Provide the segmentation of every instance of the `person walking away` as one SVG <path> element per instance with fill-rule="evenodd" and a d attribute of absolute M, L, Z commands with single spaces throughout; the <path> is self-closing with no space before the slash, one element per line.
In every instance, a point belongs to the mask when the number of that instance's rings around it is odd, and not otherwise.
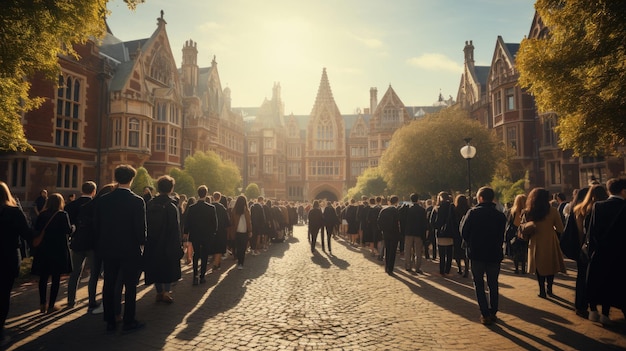
<path fill-rule="evenodd" d="M 261 246 L 261 240 L 264 234 L 268 231 L 267 226 L 267 220 L 264 206 L 263 205 L 264 198 L 259 195 L 257 202 L 253 203 L 250 207 L 251 219 L 252 230 L 253 236 L 251 239 L 251 246 L 253 250 L 257 251 Z"/>
<path fill-rule="evenodd" d="M 311 239 L 310 243 L 311 247 L 311 252 L 315 254 L 315 247 L 319 231 L 322 230 L 323 232 L 324 222 L 323 214 L 320 208 L 319 200 L 314 200 L 312 208 L 308 214 L 308 223 L 309 235 Z"/>
<path fill-rule="evenodd" d="M 378 225 L 382 233 L 385 244 L 385 272 L 392 277 L 394 275 L 393 271 L 395 266 L 396 252 L 400 238 L 400 231 L 399 214 L 397 206 L 399 199 L 395 194 L 390 197 L 390 202 L 389 206 L 383 208 L 380 212 L 378 219 Z"/>
<path fill-rule="evenodd" d="M 326 236 L 328 244 L 329 254 L 332 255 L 331 239 L 335 234 L 334 230 L 339 223 L 339 220 L 336 214 L 335 208 L 333 208 L 331 201 L 327 201 L 323 213 L 323 218 L 324 226 L 326 230 Z M 324 242 L 324 236 L 322 232 L 322 239 L 321 237 L 322 245 L 322 250 L 325 251 Z"/>
<path fill-rule="evenodd" d="M 125 290 L 124 303 L 123 332 L 133 332 L 141 329 L 146 325 L 136 319 L 136 293 L 142 258 L 142 248 L 146 240 L 146 215 L 144 199 L 129 190 L 137 171 L 131 165 L 118 165 L 114 171 L 114 178 L 118 184 L 117 188 L 97 201 L 94 219 L 94 224 L 98 231 L 97 253 L 103 258 L 104 268 L 104 288 L 103 292 L 104 318 L 107 324 L 106 328 L 107 332 L 115 332 L 117 325 L 115 314 L 116 294 L 116 281 L 120 278 Z"/>
<path fill-rule="evenodd" d="M 91 201 L 96 192 L 96 183 L 92 181 L 88 181 L 82 184 L 81 191 L 81 196 L 77 199 L 67 204 L 65 210 L 68 214 L 70 222 L 76 229 L 71 238 L 70 243 L 72 270 L 68 281 L 67 292 L 67 305 L 69 309 L 75 307 L 76 291 L 78 286 L 79 280 L 86 262 L 91 263 L 95 260 L 93 247 L 88 247 L 84 245 L 85 241 L 81 236 L 89 236 L 93 233 L 86 233 L 81 231 L 82 229 L 79 223 L 80 214 L 83 206 Z M 98 307 L 96 303 L 96 297 L 97 277 L 90 277 L 88 285 L 89 303 L 88 312 Z"/>
<path fill-rule="evenodd" d="M 243 194 L 237 197 L 233 211 L 233 222 L 232 222 L 236 229 L 236 253 L 238 262 L 237 269 L 242 270 L 244 266 L 245 255 L 249 239 L 252 237 L 252 232 L 251 217 L 246 198 Z"/>
<path fill-rule="evenodd" d="M 480 320 L 482 324 L 489 325 L 497 320 L 496 315 L 498 311 L 499 299 L 498 280 L 503 253 L 502 246 L 504 238 L 503 234 L 506 224 L 506 216 L 497 209 L 493 201 L 495 194 L 492 188 L 482 186 L 477 193 L 478 205 L 468 211 L 461 224 L 461 235 L 467 245 L 469 257 L 471 261 L 471 267 L 475 291 L 481 315 Z M 487 300 L 484 284 L 485 274 L 489 291 L 489 300 Z"/>
<path fill-rule="evenodd" d="M 466 251 L 462 244 L 463 241 L 459 230 L 454 233 L 454 242 L 453 257 L 457 265 L 459 275 L 463 275 L 464 278 L 468 277 L 469 267 L 469 260 L 467 256 Z M 454 216 L 454 220 L 458 222 L 455 225 L 456 228 L 460 228 L 460 223 L 467 212 L 470 208 L 468 198 L 464 195 L 457 195 L 454 202 L 455 207 Z M 461 261 L 463 261 L 465 270 L 463 270 L 461 266 Z"/>
<path fill-rule="evenodd" d="M 415 266 L 415 273 L 423 274 L 421 268 L 422 262 L 423 246 L 426 235 L 427 226 L 427 222 L 426 212 L 424 208 L 419 205 L 419 198 L 416 193 L 412 193 L 410 196 L 411 203 L 406 207 L 406 217 L 403 228 L 405 244 L 404 246 L 405 252 L 405 269 L 412 273 Z"/>
<path fill-rule="evenodd" d="M 449 275 L 451 268 L 453 250 L 454 238 L 455 233 L 458 229 L 456 220 L 454 220 L 454 214 L 455 208 L 451 201 L 451 195 L 446 192 L 440 192 L 438 195 L 438 203 L 431 213 L 430 222 L 435 231 L 435 235 L 440 257 L 440 275 L 444 277 Z"/>
<path fill-rule="evenodd" d="M 38 217 L 35 225 L 35 229 L 38 235 L 43 235 L 41 242 L 35 249 L 34 258 L 31 271 L 32 274 L 39 275 L 39 286 L 40 308 L 40 313 L 54 313 L 60 309 L 55 305 L 60 285 L 60 278 L 62 274 L 66 274 L 72 271 L 70 254 L 68 244 L 68 240 L 73 231 L 73 228 L 70 223 L 68 214 L 64 210 L 64 200 L 62 195 L 58 193 L 54 193 L 48 196 L 43 210 Z M 46 301 L 48 277 L 51 281 L 49 300 Z"/>
<path fill-rule="evenodd" d="M 147 235 L 144 253 L 145 273 L 145 285 L 154 284 L 157 293 L 156 298 L 157 302 L 173 303 L 174 299 L 171 295 L 171 283 L 178 281 L 181 277 L 181 270 L 180 261 L 183 255 L 180 230 L 179 212 L 170 196 L 175 186 L 175 178 L 165 175 L 158 178 L 157 183 L 158 195 L 149 202 L 146 209 Z"/>
<path fill-rule="evenodd" d="M 218 222 L 217 211 L 215 205 L 208 203 L 208 189 L 206 185 L 200 185 L 197 189 L 198 201 L 193 205 L 188 208 L 187 213 L 185 227 L 190 240 L 193 244 L 195 248 L 192 260 L 193 274 L 192 285 L 198 285 L 200 282 L 205 283 L 205 275 L 207 271 L 209 252 L 209 247 L 213 236 L 215 236 L 218 226 Z"/>
<path fill-rule="evenodd" d="M 351 199 L 350 203 L 346 209 L 346 214 L 345 216 L 348 223 L 347 234 L 349 241 L 352 246 L 356 245 L 356 241 L 358 236 L 359 229 L 358 212 L 358 207 L 355 199 Z"/>
<path fill-rule="evenodd" d="M 225 206 L 221 202 L 223 197 L 221 193 L 217 191 L 213 193 L 213 202 L 211 203 L 215 208 L 217 216 L 217 230 L 209 247 L 209 255 L 213 255 L 213 260 L 212 271 L 218 271 L 221 267 L 221 259 L 223 254 L 226 253 L 227 243 L 228 229 L 231 225 L 228 211 Z"/>
<path fill-rule="evenodd" d="M 614 322 L 609 319 L 608 310 L 605 306 L 614 306 L 622 310 L 626 318 L 626 288 L 624 284 L 626 277 L 625 270 L 614 268 L 623 266 L 623 255 L 626 248 L 626 235 L 623 234 L 626 227 L 626 179 L 613 178 L 606 182 L 610 196 L 607 200 L 596 202 L 593 208 L 589 230 L 589 254 L 590 260 L 587 279 L 587 292 L 590 305 L 603 305 L 603 310 L 599 320 L 603 325 L 610 325 Z"/>
<path fill-rule="evenodd" d="M 33 239 L 33 233 L 29 226 L 25 215 L 19 207 L 15 199 L 12 195 L 7 184 L 0 180 L 0 227 L 3 233 L 0 237 L 0 260 L 1 264 L 0 269 L 0 347 L 8 345 L 10 341 L 10 337 L 6 334 L 5 327 L 5 323 L 9 312 L 11 291 L 14 283 L 19 274 L 20 259 L 19 250 L 19 239 L 29 242 Z"/>
<path fill-rule="evenodd" d="M 563 256 L 558 242 L 559 234 L 563 232 L 564 226 L 557 208 L 551 206 L 549 192 L 543 188 L 535 188 L 529 193 L 524 214 L 526 221 L 534 221 L 536 228 L 536 232 L 529 240 L 528 263 L 528 272 L 536 274 L 539 287 L 539 297 L 546 298 L 546 294 L 553 297 L 553 285 L 554 277 L 557 272 L 566 272 Z"/>
<path fill-rule="evenodd" d="M 510 212 L 508 220 L 509 224 L 515 228 L 514 236 L 508 237 L 506 239 L 510 247 L 515 269 L 514 272 L 516 274 L 525 273 L 527 264 L 528 254 L 528 241 L 517 238 L 517 229 L 521 222 L 523 212 L 526 205 L 527 198 L 525 194 L 520 194 L 515 197 L 513 205 Z"/>

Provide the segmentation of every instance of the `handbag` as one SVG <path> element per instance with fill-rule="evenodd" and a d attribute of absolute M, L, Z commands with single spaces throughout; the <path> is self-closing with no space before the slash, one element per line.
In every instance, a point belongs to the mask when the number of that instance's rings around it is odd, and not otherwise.
<path fill-rule="evenodd" d="M 514 214 L 511 214 L 510 218 L 507 224 L 505 231 L 505 237 L 506 241 L 510 244 L 514 244 L 515 240 L 516 240 L 518 228 L 514 223 Z"/>
<path fill-rule="evenodd" d="M 524 214 L 523 213 L 521 222 L 518 228 L 517 237 L 518 238 L 522 240 L 527 241 L 536 233 L 536 225 L 534 221 L 527 221 L 526 219 L 526 215 Z"/>
<path fill-rule="evenodd" d="M 581 247 L 578 230 L 574 213 L 570 211 L 563 233 L 561 233 L 559 240 L 559 245 L 563 254 L 570 259 L 576 260 L 579 258 Z"/>
<path fill-rule="evenodd" d="M 36 248 L 40 246 L 43 240 L 45 233 L 45 231 L 52 220 L 56 215 L 58 212 L 58 211 L 53 214 L 44 227 L 41 231 L 39 235 L 33 238 L 33 242 L 32 243 L 34 248 Z"/>

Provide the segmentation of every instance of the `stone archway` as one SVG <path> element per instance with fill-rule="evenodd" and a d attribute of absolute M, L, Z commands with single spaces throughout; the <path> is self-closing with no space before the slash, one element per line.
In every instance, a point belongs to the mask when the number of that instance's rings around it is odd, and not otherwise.
<path fill-rule="evenodd" d="M 330 191 L 326 190 L 319 192 L 315 197 L 315 199 L 325 199 L 328 201 L 333 202 L 338 201 L 338 199 L 337 195 Z"/>

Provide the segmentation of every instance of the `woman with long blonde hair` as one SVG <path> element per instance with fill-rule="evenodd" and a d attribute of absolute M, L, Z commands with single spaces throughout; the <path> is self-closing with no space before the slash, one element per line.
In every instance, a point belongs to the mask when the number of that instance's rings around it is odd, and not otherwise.
<path fill-rule="evenodd" d="M 515 274 L 524 273 L 526 270 L 528 246 L 528 242 L 513 237 L 511 238 L 506 238 L 510 246 L 515 269 Z M 526 205 L 527 197 L 525 194 L 520 194 L 515 197 L 513 205 L 510 211 L 508 220 L 509 226 L 513 226 L 514 229 L 520 226 L 522 213 Z M 519 269 L 521 264 L 521 270 Z"/>

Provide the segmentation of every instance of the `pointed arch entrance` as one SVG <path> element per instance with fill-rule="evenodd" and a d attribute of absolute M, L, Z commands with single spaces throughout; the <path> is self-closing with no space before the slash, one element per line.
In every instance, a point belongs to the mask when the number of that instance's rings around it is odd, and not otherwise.
<path fill-rule="evenodd" d="M 319 192 L 315 197 L 315 199 L 325 199 L 328 201 L 333 202 L 338 201 L 338 199 L 337 195 L 330 191 L 326 190 Z"/>

